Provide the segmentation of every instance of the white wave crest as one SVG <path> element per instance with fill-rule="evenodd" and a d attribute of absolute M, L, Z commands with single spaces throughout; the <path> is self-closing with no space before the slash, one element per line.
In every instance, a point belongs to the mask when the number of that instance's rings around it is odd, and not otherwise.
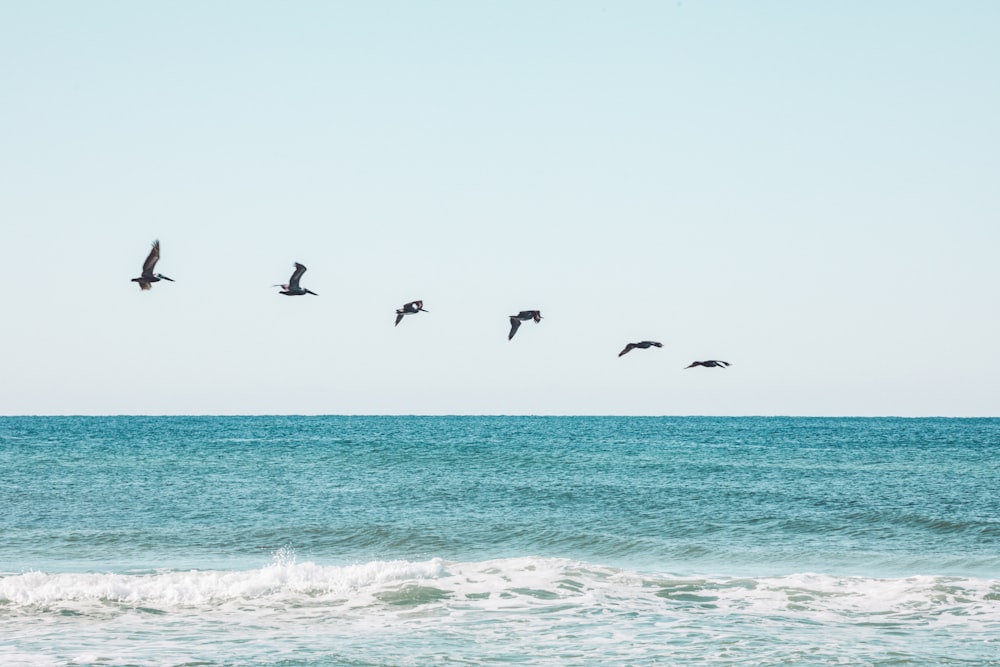
<path fill-rule="evenodd" d="M 378 561 L 346 566 L 320 566 L 310 562 L 298 563 L 287 553 L 278 555 L 274 563 L 259 569 L 244 571 L 171 571 L 140 575 L 111 573 L 49 573 L 32 571 L 0 578 L 0 604 L 23 606 L 45 606 L 70 602 L 110 602 L 130 605 L 171 606 L 194 606 L 213 605 L 236 600 L 248 601 L 297 597 L 327 598 L 348 597 L 367 589 L 382 587 L 396 582 L 437 578 L 445 571 L 442 559 L 419 562 L 397 561 Z"/>
<path fill-rule="evenodd" d="M 94 605 L 156 608 L 198 607 L 208 611 L 236 606 L 242 609 L 339 608 L 376 607 L 383 611 L 435 604 L 452 613 L 472 611 L 577 610 L 708 617 L 738 614 L 764 617 L 793 616 L 818 622 L 946 625 L 978 622 L 1000 631 L 1000 584 L 997 580 L 927 576 L 887 579 L 811 574 L 741 578 L 650 575 L 562 559 L 530 557 L 459 563 L 436 558 L 425 561 L 379 561 L 343 566 L 298 563 L 292 550 L 281 550 L 272 563 L 259 569 L 235 571 L 190 570 L 145 574 L 28 572 L 0 577 L 0 608 L 31 614 L 33 610 L 52 608 L 88 610 Z"/>
<path fill-rule="evenodd" d="M 887 579 L 810 574 L 769 577 L 696 577 L 639 573 L 563 559 L 528 557 L 471 562 L 421 561 L 377 561 L 345 566 L 298 563 L 292 550 L 281 550 L 265 568 L 237 571 L 166 571 L 146 574 L 25 572 L 0 577 L 0 619 L 11 645 L 0 644 L 0 663 L 36 667 L 72 664 L 128 664 L 173 665 L 181 663 L 272 664 L 290 651 L 315 658 L 300 664 L 336 664 L 343 655 L 361 656 L 363 664 L 431 664 L 450 654 L 474 664 L 521 662 L 529 654 L 534 664 L 658 664 L 755 662 L 759 664 L 874 664 L 885 661 L 938 664 L 941 655 L 985 665 L 984 656 L 995 656 L 1000 627 L 1000 584 L 997 580 L 927 576 Z"/>

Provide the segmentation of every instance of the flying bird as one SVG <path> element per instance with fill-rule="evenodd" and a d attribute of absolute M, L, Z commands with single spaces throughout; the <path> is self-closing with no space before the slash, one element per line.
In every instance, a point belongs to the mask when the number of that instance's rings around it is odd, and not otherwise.
<path fill-rule="evenodd" d="M 520 326 L 522 321 L 533 320 L 537 323 L 542 319 L 542 317 L 539 310 L 527 310 L 525 311 L 521 311 L 516 315 L 510 316 L 511 329 L 508 336 L 508 340 L 512 339 Z"/>
<path fill-rule="evenodd" d="M 709 360 L 705 361 L 695 361 L 690 364 L 687 368 L 698 366 L 711 367 L 717 367 L 724 368 L 729 366 L 731 364 L 729 362 L 717 360 Z"/>
<path fill-rule="evenodd" d="M 297 262 L 294 264 L 295 270 L 289 280 L 289 284 L 273 285 L 282 287 L 280 294 L 292 296 L 308 294 L 317 295 L 316 293 L 300 286 L 300 280 L 307 268 L 303 265 Z"/>
<path fill-rule="evenodd" d="M 634 349 L 638 348 L 642 349 L 646 349 L 652 346 L 658 348 L 662 347 L 662 343 L 654 341 L 644 341 L 637 343 L 628 343 L 626 346 L 618 355 L 620 357 Z"/>
<path fill-rule="evenodd" d="M 173 280 L 161 274 L 153 272 L 156 264 L 159 260 L 160 248 L 160 244 L 158 240 L 154 240 L 152 247 L 143 265 L 141 277 L 131 279 L 132 282 L 138 282 L 140 287 L 143 291 L 150 289 L 152 283 L 162 280 L 173 281 Z"/>
<path fill-rule="evenodd" d="M 405 304 L 400 308 L 396 310 L 396 315 L 395 324 L 397 327 L 406 315 L 415 314 L 419 312 L 430 312 L 422 308 L 423 302 L 421 299 L 416 301 L 410 302 Z"/>

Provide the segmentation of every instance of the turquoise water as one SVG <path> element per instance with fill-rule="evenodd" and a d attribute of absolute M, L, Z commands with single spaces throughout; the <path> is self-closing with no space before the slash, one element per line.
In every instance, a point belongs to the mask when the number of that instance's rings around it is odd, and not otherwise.
<path fill-rule="evenodd" d="M 0 419 L 0 665 L 118 665 L 739 664 L 999 664 L 1000 656 L 1000 419 L 625 418 L 515 417 L 69 417 Z"/>

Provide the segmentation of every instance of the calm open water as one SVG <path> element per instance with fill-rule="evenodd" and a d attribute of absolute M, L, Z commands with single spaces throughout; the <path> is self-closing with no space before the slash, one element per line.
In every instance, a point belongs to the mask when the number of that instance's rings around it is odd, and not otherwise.
<path fill-rule="evenodd" d="M 763 665 L 1000 665 L 1000 419 L 891 419 L 523 417 L 67 417 L 63 418 L 0 418 L 0 664 L 7 665 L 594 665 L 638 664 Z"/>

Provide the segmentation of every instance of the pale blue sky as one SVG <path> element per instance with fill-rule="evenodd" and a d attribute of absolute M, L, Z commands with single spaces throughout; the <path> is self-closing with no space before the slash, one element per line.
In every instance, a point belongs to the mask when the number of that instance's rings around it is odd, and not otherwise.
<path fill-rule="evenodd" d="M 0 5 L 0 270 L 4 281 L 0 400 L 1 414 L 499 413 L 504 414 L 999 415 L 1000 400 L 1000 159 L 1000 4 L 991 2 L 685 2 L 7 2 Z M 143 293 L 132 283 L 154 238 L 163 243 L 160 271 L 176 280 Z M 310 267 L 302 283 L 321 296 L 284 298 L 270 285 L 286 281 L 296 260 Z M 538 308 L 546 318 L 506 340 L 509 313 Z M 393 326 L 395 308 L 416 298 L 430 311 Z M 665 347 L 616 356 L 626 342 L 659 339 Z M 730 360 L 731 369 L 683 369 L 692 359 Z"/>

